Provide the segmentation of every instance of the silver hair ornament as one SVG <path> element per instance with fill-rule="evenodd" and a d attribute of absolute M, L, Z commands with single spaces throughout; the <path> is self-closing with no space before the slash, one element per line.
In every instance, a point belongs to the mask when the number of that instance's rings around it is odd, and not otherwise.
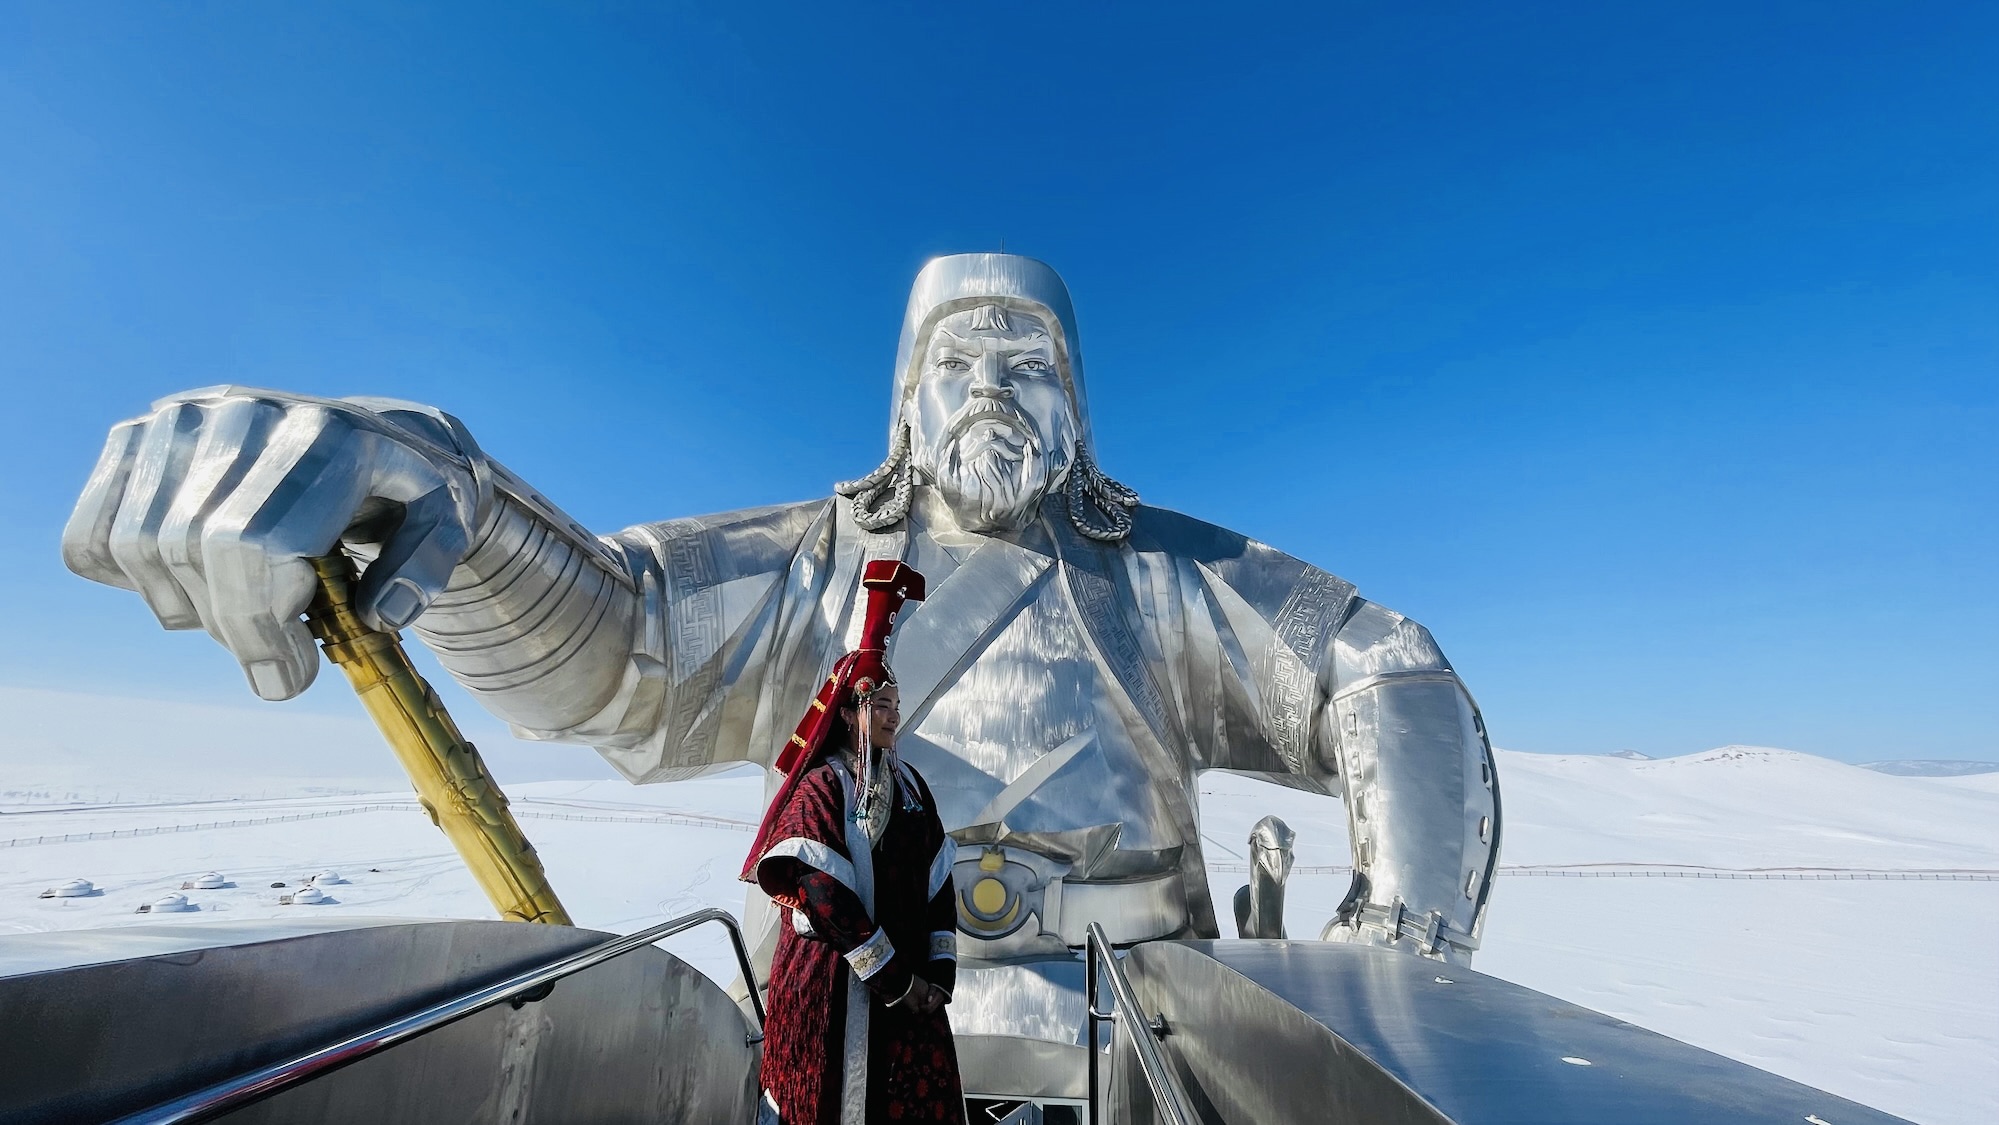
<path fill-rule="evenodd" d="M 1140 498 L 1133 490 L 1103 473 L 1091 458 L 1084 443 L 1078 441 L 1066 486 L 1070 521 L 1080 534 L 1097 541 L 1118 542 L 1127 537 L 1133 526 L 1130 510 L 1139 506 Z M 910 431 L 906 424 L 899 428 L 887 459 L 873 471 L 860 478 L 835 484 L 836 494 L 852 499 L 852 514 L 857 524 L 867 531 L 881 532 L 906 519 L 911 501 L 913 472 L 910 462 Z M 1092 513 L 1093 509 L 1106 517 L 1102 520 Z"/>
<path fill-rule="evenodd" d="M 1138 495 L 1126 486 L 1102 473 L 1090 456 L 1084 443 L 1078 442 L 1075 449 L 1075 460 L 1069 474 L 1066 488 L 1070 520 L 1079 532 L 1089 538 L 1106 542 L 1122 541 L 1134 527 L 1131 512 L 1140 502 Z M 1098 520 L 1088 510 L 1093 507 L 1104 514 L 1108 522 Z"/>
<path fill-rule="evenodd" d="M 861 478 L 837 483 L 834 487 L 837 494 L 852 499 L 852 516 L 860 527 L 871 532 L 883 531 L 905 519 L 910 507 L 912 491 L 909 427 L 905 424 L 898 429 L 887 458 L 880 466 Z"/>

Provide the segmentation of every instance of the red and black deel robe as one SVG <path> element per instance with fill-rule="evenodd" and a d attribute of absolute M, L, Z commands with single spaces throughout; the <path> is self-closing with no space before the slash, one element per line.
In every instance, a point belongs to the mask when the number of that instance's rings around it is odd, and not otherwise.
<path fill-rule="evenodd" d="M 757 882 L 775 901 L 788 906 L 770 972 L 761 1085 L 784 1125 L 853 1125 L 894 1121 L 963 1123 L 965 1110 L 953 1040 L 945 1009 L 922 1015 L 906 1007 L 890 1008 L 920 976 L 948 993 L 955 987 L 955 908 L 951 877 L 955 848 L 942 829 L 930 791 L 913 769 L 900 763 L 887 831 L 871 849 L 851 817 L 855 787 L 846 763 L 836 758 L 811 766 L 778 816 L 756 871 Z M 904 795 L 913 791 L 920 808 L 906 809 Z"/>

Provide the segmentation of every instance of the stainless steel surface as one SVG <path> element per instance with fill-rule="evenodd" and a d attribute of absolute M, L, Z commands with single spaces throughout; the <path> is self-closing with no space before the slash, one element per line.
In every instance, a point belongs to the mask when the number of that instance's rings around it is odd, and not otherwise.
<path fill-rule="evenodd" d="M 1124 964 L 1143 1011 L 1162 1013 L 1169 1030 L 1162 1050 L 1205 1120 L 1216 1123 L 1433 1121 L 1455 1125 L 1681 1125 L 1685 1123 L 1824 1122 L 1836 1125 L 1886 1125 L 1897 1118 L 1539 993 L 1471 971 L 1357 946 L 1293 941 L 1154 942 L 1130 950 Z"/>
<path fill-rule="evenodd" d="M 999 1100 L 1032 1100 L 1045 1103 L 1082 1104 L 1088 1096 L 1086 1052 L 1081 1044 L 1064 1045 L 1047 1039 L 1008 1035 L 957 1034 L 955 1038 L 963 1087 L 966 1097 Z"/>
<path fill-rule="evenodd" d="M 1155 1118 L 1171 1125 L 1201 1125 L 1179 1076 L 1167 1065 L 1157 1042 L 1166 1026 L 1151 1017 L 1134 992 L 1102 927 L 1093 923 L 1088 927 L 1087 966 L 1089 1041 L 1089 1125 L 1099 1125 L 1102 1094 L 1099 1084 L 1098 1026 L 1104 1022 L 1114 1023 L 1114 1038 L 1129 1044 L 1151 1095 L 1150 1109 Z M 1110 981 L 1116 1008 L 1108 1013 L 1099 1008 L 1099 974 Z"/>
<path fill-rule="evenodd" d="M 1252 829 L 1248 841 L 1250 848 L 1250 882 L 1237 891 L 1235 904 L 1238 938 L 1285 938 L 1284 909 L 1284 892 L 1294 861 L 1295 834 L 1281 818 L 1272 815 L 1261 818 Z"/>
<path fill-rule="evenodd" d="M 1057 1097 L 1078 1100 L 1086 1096 L 1086 1023 L 1085 966 L 1081 958 L 1065 950 L 1061 958 L 1004 964 L 960 961 L 952 1003 L 946 1008 L 959 1048 L 962 1078 L 967 1092 L 996 1098 Z"/>
<path fill-rule="evenodd" d="M 962 964 L 1065 957 L 1092 920 L 1116 942 L 1220 934 L 1200 850 L 1195 775 L 1222 767 L 1345 798 L 1364 900 L 1324 936 L 1465 963 L 1476 945 L 1500 838 L 1496 780 L 1479 711 L 1428 633 L 1322 570 L 1224 528 L 1149 506 L 1094 469 L 1079 330 L 1067 288 L 1047 265 L 1008 255 L 955 255 L 926 265 L 911 294 L 892 382 L 889 461 L 854 498 L 840 497 L 642 525 L 598 541 L 485 454 L 450 415 L 412 404 L 218 388 L 176 396 L 115 432 L 65 534 L 65 558 L 80 574 L 141 591 L 169 627 L 206 627 L 234 651 L 267 697 L 295 694 L 316 667 L 298 615 L 310 590 L 306 559 L 342 542 L 376 558 L 364 575 L 361 604 L 390 625 L 409 621 L 455 677 L 525 737 L 591 744 L 634 782 L 674 780 L 743 761 L 769 764 L 830 664 L 859 630 L 858 574 L 869 559 L 902 558 L 931 578 L 931 598 L 898 626 L 892 657 L 905 691 L 904 757 L 923 772 L 967 858 L 998 857 L 1006 901 L 961 934 Z M 749 930 L 766 936 L 769 913 L 750 891 Z"/>
<path fill-rule="evenodd" d="M 382 1024 L 419 1007 L 501 981 L 603 943 L 608 935 L 566 928 L 487 921 L 414 922 L 378 919 L 373 925 L 324 925 L 321 933 L 300 934 L 298 924 L 203 924 L 101 930 L 88 946 L 51 944 L 44 935 L 0 936 L 0 947 L 41 947 L 41 954 L 7 960 L 50 967 L 0 979 L 0 1121 L 107 1121 Z M 517 1008 L 502 1003 L 227 1116 L 232 1123 L 377 1121 L 446 1125 L 457 1122 L 746 1121 L 753 1114 L 758 1047 L 746 1043 L 749 1019 L 711 980 L 662 949 L 643 948 L 561 981 L 546 999 Z"/>
<path fill-rule="evenodd" d="M 288 1059 L 247 1072 L 118 1119 L 119 1125 L 181 1125 L 211 1120 L 443 1027 L 494 1005 L 532 995 L 556 982 L 699 925 L 716 921 L 727 929 L 743 972 L 750 972 L 748 953 L 735 919 L 723 910 L 706 909 L 600 944 L 474 990 L 444 1000 Z M 764 1015 L 760 997 L 750 997 L 760 1028 Z"/>
<path fill-rule="evenodd" d="M 0 981 L 11 978 L 122 961 L 269 942 L 345 930 L 408 925 L 417 920 L 404 918 L 336 917 L 320 914 L 306 918 L 295 918 L 161 923 L 78 930 L 64 930 L 0 935 Z"/>

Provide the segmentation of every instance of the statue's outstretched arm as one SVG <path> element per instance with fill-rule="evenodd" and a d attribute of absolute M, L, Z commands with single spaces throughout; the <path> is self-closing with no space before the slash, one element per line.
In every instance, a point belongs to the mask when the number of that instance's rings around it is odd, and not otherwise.
<path fill-rule="evenodd" d="M 1320 736 L 1337 759 L 1343 783 L 1355 869 L 1353 886 L 1322 938 L 1406 949 L 1465 964 L 1475 948 L 1496 861 L 1499 830 L 1499 784 L 1482 720 L 1470 695 L 1423 626 L 1364 600 L 1347 617 L 1335 638 L 1335 677 Z"/>
<path fill-rule="evenodd" d="M 622 557 L 498 464 L 489 465 L 498 486 L 492 512 L 479 537 L 413 629 L 451 675 L 489 710 L 529 736 L 570 741 L 593 741 L 582 728 L 613 703 L 625 681 L 645 608 L 637 583 Z"/>
<path fill-rule="evenodd" d="M 366 563 L 356 601 L 367 622 L 397 629 L 413 624 L 450 670 L 498 715 L 527 728 L 564 729 L 597 714 L 619 689 L 642 613 L 637 585 L 618 552 L 588 534 L 484 453 L 457 419 L 431 407 L 385 399 L 329 399 L 259 388 L 218 385 L 166 397 L 147 414 L 114 427 L 63 535 L 64 562 L 85 577 L 138 592 L 167 629 L 205 629 L 241 662 L 253 690 L 268 700 L 289 699 L 313 683 L 321 660 L 301 618 L 317 581 L 309 560 L 344 546 Z"/>

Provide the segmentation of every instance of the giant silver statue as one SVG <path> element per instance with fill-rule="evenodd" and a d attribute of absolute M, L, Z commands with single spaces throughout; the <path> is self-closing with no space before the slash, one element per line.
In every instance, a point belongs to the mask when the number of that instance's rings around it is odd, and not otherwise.
<path fill-rule="evenodd" d="M 828 499 L 648 524 L 599 539 L 484 453 L 457 419 L 429 407 L 382 399 L 330 400 L 235 386 L 174 395 L 114 430 L 64 537 L 65 561 L 81 575 L 138 591 L 168 629 L 204 628 L 239 659 L 259 696 L 288 699 L 311 683 L 319 661 L 300 617 L 314 586 L 308 560 L 342 542 L 368 558 L 361 605 L 386 627 L 411 626 L 471 694 L 527 738 L 589 743 L 635 783 L 675 780 L 742 761 L 770 764 L 803 704 L 861 625 L 857 575 L 869 559 L 902 558 L 929 577 L 931 597 L 897 627 L 894 655 L 906 705 L 901 750 L 929 779 L 960 850 L 960 1033 L 1075 1044 L 1083 1013 L 1075 950 L 1089 921 L 1102 921 L 1114 943 L 1219 934 L 1199 843 L 1196 776 L 1205 769 L 1235 770 L 1346 799 L 1356 879 L 1324 939 L 1393 947 L 1462 964 L 1475 948 L 1495 862 L 1498 814 L 1493 762 L 1476 706 L 1426 630 L 1326 572 L 1223 528 L 1142 504 L 1095 463 L 1078 328 L 1066 286 L 1046 264 L 1018 256 L 970 253 L 930 261 L 912 289 L 892 379 L 887 460 Z"/>

